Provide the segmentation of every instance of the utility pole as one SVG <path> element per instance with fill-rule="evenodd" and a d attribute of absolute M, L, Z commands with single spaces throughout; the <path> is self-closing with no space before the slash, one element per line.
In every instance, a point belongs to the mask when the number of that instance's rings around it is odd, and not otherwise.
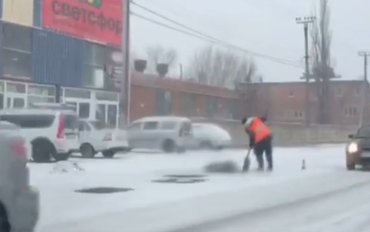
<path fill-rule="evenodd" d="M 122 56 L 123 78 L 122 83 L 121 94 L 121 98 L 123 107 L 124 121 L 124 126 L 126 127 L 129 125 L 130 121 L 131 96 L 131 86 L 130 63 L 130 0 L 122 0 L 122 8 L 123 6 L 122 13 L 123 11 L 122 18 Z"/>
<path fill-rule="evenodd" d="M 303 18 L 296 18 L 296 23 L 305 25 L 304 26 L 304 30 L 305 46 L 305 72 L 304 76 L 306 81 L 305 100 L 305 122 L 306 126 L 310 126 L 310 105 L 309 96 L 310 82 L 309 65 L 309 61 L 308 34 L 308 25 L 315 22 L 316 17 L 305 17 Z"/>
<path fill-rule="evenodd" d="M 363 89 L 361 110 L 359 123 L 359 127 L 361 127 L 363 125 L 365 112 L 367 107 L 366 106 L 368 91 L 368 81 L 367 74 L 368 58 L 370 55 L 370 51 L 361 51 L 357 54 L 362 57 L 364 58 L 364 82 Z"/>

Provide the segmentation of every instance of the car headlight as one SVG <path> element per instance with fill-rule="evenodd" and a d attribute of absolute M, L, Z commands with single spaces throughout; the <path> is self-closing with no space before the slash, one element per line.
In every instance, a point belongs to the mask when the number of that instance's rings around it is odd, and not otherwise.
<path fill-rule="evenodd" d="M 353 142 L 349 144 L 347 149 L 348 153 L 357 153 L 359 151 L 359 147 L 357 143 Z"/>

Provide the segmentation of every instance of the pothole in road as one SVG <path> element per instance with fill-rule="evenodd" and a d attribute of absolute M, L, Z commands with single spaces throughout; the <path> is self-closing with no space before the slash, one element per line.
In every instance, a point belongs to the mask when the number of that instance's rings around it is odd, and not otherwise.
<path fill-rule="evenodd" d="M 205 177 L 207 176 L 203 175 L 182 175 L 173 174 L 169 175 L 164 175 L 163 178 L 154 180 L 153 179 L 152 182 L 159 183 L 182 184 L 192 184 L 199 183 L 203 182 L 208 181 Z"/>
<path fill-rule="evenodd" d="M 92 188 L 87 188 L 83 189 L 75 190 L 75 192 L 82 193 L 99 194 L 108 194 L 117 193 L 133 191 L 135 189 L 129 188 L 124 188 L 106 187 L 96 187 Z"/>
<path fill-rule="evenodd" d="M 194 179 L 199 178 L 204 178 L 207 176 L 205 175 L 182 175 L 176 174 L 173 174 L 169 175 L 165 175 L 165 177 L 174 178 L 190 178 Z"/>

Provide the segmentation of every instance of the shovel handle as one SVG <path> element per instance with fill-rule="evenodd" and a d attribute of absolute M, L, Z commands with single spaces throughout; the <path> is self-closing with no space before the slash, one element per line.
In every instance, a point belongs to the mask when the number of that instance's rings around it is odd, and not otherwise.
<path fill-rule="evenodd" d="M 253 149 L 249 148 L 247 154 L 246 158 L 249 159 L 250 154 L 252 150 Z"/>

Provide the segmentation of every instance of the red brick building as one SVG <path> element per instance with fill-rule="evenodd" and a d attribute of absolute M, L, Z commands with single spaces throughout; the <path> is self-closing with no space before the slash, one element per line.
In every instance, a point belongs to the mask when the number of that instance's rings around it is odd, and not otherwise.
<path fill-rule="evenodd" d="M 224 88 L 214 87 L 168 78 L 161 78 L 157 76 L 138 73 L 134 73 L 132 77 L 131 98 L 131 119 L 134 120 L 141 117 L 156 115 L 172 115 L 193 117 L 221 118 L 226 119 L 240 119 L 244 112 L 244 100 L 238 92 Z"/>
<path fill-rule="evenodd" d="M 287 82 L 285 83 L 263 83 L 245 84 L 240 89 L 244 94 L 244 98 L 248 109 L 247 112 L 252 115 L 259 114 L 267 114 L 270 121 L 300 123 L 304 123 L 306 115 L 306 84 L 303 82 Z M 359 123 L 360 118 L 364 87 L 364 81 L 332 81 L 329 86 L 328 99 L 328 107 L 324 107 L 328 112 L 330 124 L 355 124 Z M 312 123 L 319 123 L 319 100 L 317 88 L 315 83 L 311 83 L 308 88 L 309 98 L 309 121 Z M 364 120 L 370 122 L 370 116 L 366 109 Z M 366 101 L 367 105 L 370 106 L 370 97 Z"/>
<path fill-rule="evenodd" d="M 270 121 L 277 122 L 300 123 L 304 123 L 306 115 L 306 84 L 302 82 L 264 83 L 240 84 L 237 91 L 224 88 L 202 85 L 170 78 L 161 78 L 155 75 L 150 75 L 139 73 L 133 73 L 132 80 L 131 101 L 131 119 L 134 120 L 142 117 L 156 115 L 175 115 L 179 116 L 230 119 L 240 120 L 243 116 L 256 115 L 267 115 Z M 361 105 L 364 88 L 364 81 L 334 81 L 330 83 L 328 95 L 328 107 L 324 107 L 328 112 L 330 124 L 351 124 L 355 125 L 359 123 L 361 111 Z M 309 84 L 309 121 L 313 124 L 319 123 L 319 101 L 317 89 L 315 83 Z M 365 110 L 370 112 L 370 93 L 366 103 L 369 110 Z M 365 122 L 370 122 L 370 113 L 365 114 Z"/>

